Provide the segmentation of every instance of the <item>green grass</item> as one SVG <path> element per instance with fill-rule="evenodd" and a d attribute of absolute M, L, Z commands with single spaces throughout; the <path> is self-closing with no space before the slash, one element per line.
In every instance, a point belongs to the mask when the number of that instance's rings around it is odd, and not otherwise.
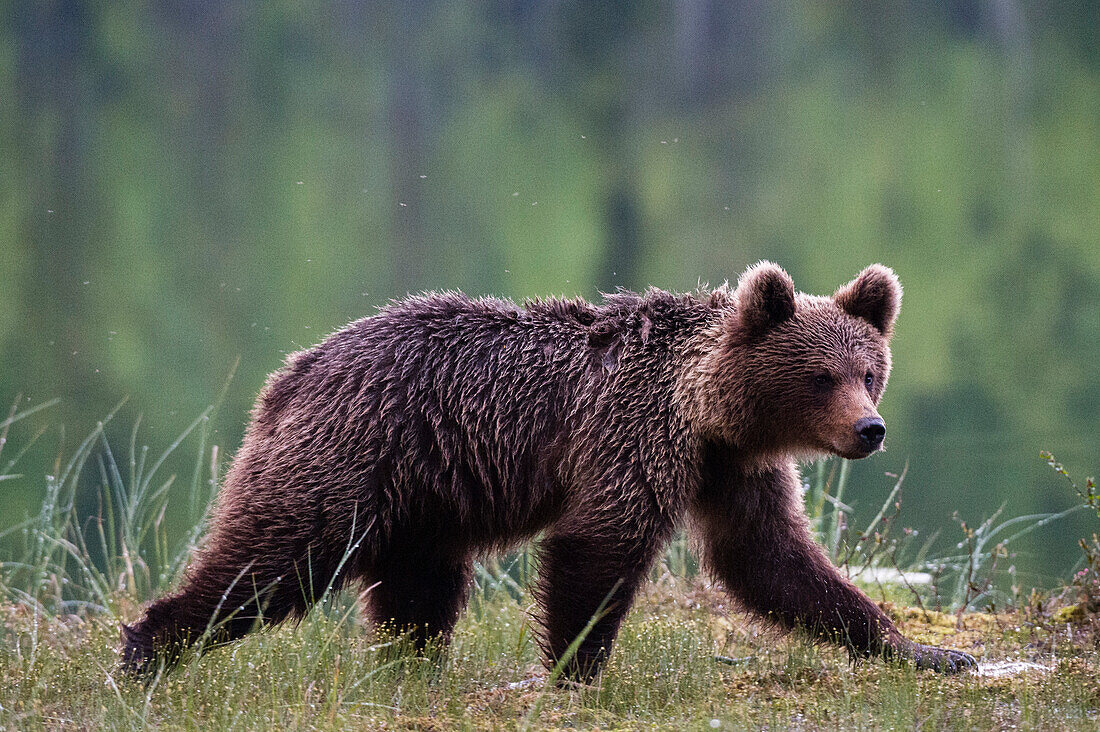
<path fill-rule="evenodd" d="M 820 728 L 919 729 L 1096 728 L 1100 723 L 1100 625 L 1088 610 L 1090 573 L 1056 596 L 1033 594 L 998 614 L 959 612 L 993 598 L 999 531 L 1011 536 L 1046 516 L 963 529 L 964 556 L 930 561 L 927 543 L 912 546 L 894 526 L 896 485 L 870 527 L 852 532 L 843 500 L 845 471 L 824 465 L 808 470 L 807 503 L 813 523 L 831 555 L 854 571 L 864 566 L 945 567 L 944 591 L 872 586 L 867 591 L 884 599 L 906 633 L 918 640 L 968 650 L 985 663 L 1006 660 L 1036 662 L 1050 670 L 996 678 L 972 675 L 948 678 L 878 661 L 851 666 L 845 652 L 773 633 L 732 608 L 727 598 L 702 578 L 683 538 L 673 543 L 628 617 L 604 675 L 593 687 L 560 689 L 539 662 L 525 584 L 536 569 L 528 553 L 478 566 L 470 604 L 449 647 L 422 658 L 411 655 L 402 640 L 361 624 L 354 598 L 346 593 L 327 600 L 301 623 L 256 633 L 236 644 L 186 659 L 181 668 L 146 687 L 127 682 L 115 672 L 120 622 L 136 619 L 142 604 L 173 584 L 200 531 L 202 513 L 220 471 L 217 451 L 209 447 L 207 412 L 157 458 L 137 445 L 136 428 L 120 458 L 98 428 L 47 477 L 42 510 L 9 533 L 14 546 L 0 566 L 0 728 L 339 729 L 699 729 Z M 160 475 L 168 460 L 186 441 L 197 454 L 187 480 Z M 170 501 L 189 512 L 196 528 L 171 541 L 163 518 Z M 95 516 L 80 516 L 77 495 L 98 487 Z M 0 461 L 0 480 L 21 480 L 10 458 Z M 22 416 L 13 412 L 0 426 L 0 452 L 9 427 Z M 1090 482 L 1081 497 L 1096 493 Z"/>
<path fill-rule="evenodd" d="M 629 617 L 602 681 L 591 689 L 561 690 L 545 682 L 523 606 L 502 594 L 476 605 L 463 619 L 449 648 L 432 660 L 395 653 L 394 641 L 362 627 L 344 600 L 294 626 L 258 633 L 231 647 L 215 650 L 146 688 L 125 683 L 113 672 L 119 625 L 110 613 L 43 616 L 22 605 L 5 607 L 0 655 L 0 728 L 141 728 L 149 726 L 186 729 L 358 728 L 513 729 L 577 728 L 682 729 L 790 727 L 968 729 L 1097 727 L 1100 693 L 1095 682 L 1100 665 L 1095 646 L 1063 628 L 1013 625 L 1021 618 L 1006 615 L 984 630 L 935 636 L 980 654 L 983 660 L 1025 658 L 1053 668 L 1052 672 L 997 679 L 968 676 L 949 678 L 877 662 L 850 666 L 844 653 L 758 631 L 743 615 L 726 615 L 723 598 L 707 586 L 679 580 L 650 588 Z M 735 666 L 715 663 L 715 653 L 741 659 Z M 911 621 L 909 631 L 920 636 L 923 624 Z"/>

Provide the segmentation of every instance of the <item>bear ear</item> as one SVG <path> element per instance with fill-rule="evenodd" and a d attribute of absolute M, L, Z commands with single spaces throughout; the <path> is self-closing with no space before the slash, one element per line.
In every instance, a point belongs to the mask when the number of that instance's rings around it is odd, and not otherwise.
<path fill-rule="evenodd" d="M 833 298 L 838 307 L 851 316 L 861 318 L 869 322 L 885 336 L 890 336 L 900 308 L 902 289 L 899 281 L 893 270 L 880 264 L 875 264 L 868 267 L 852 281 L 838 290 Z"/>
<path fill-rule="evenodd" d="M 759 335 L 771 327 L 787 320 L 795 314 L 795 293 L 793 281 L 787 273 L 777 265 L 767 261 L 761 261 L 744 272 L 739 279 L 735 294 L 737 314 L 741 327 L 751 335 Z"/>

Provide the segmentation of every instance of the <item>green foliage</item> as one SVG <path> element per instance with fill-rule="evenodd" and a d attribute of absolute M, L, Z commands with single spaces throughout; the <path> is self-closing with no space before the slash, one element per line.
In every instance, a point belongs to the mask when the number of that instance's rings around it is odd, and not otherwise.
<path fill-rule="evenodd" d="M 997 728 L 1010 722 L 1038 727 L 1088 721 L 1097 701 L 1092 681 L 1099 666 L 1094 643 L 1021 615 L 964 617 L 961 612 L 979 601 L 968 589 L 979 580 L 967 575 L 959 617 L 936 626 L 935 613 L 918 612 L 928 625 L 911 628 L 952 646 L 982 649 L 983 660 L 1026 657 L 1053 671 L 1010 679 L 946 678 L 875 662 L 852 668 L 841 650 L 810 646 L 797 635 L 781 640 L 728 613 L 728 601 L 714 588 L 693 579 L 696 569 L 683 537 L 676 540 L 656 571 L 656 579 L 627 619 L 608 668 L 597 686 L 559 689 L 539 665 L 525 586 L 535 568 L 529 551 L 477 566 L 475 593 L 450 647 L 415 657 L 407 639 L 361 625 L 351 593 L 328 594 L 302 623 L 256 633 L 229 648 L 187 658 L 175 674 L 157 677 L 147 688 L 126 682 L 115 671 L 119 622 L 133 620 L 141 604 L 172 587 L 187 556 L 194 550 L 220 466 L 208 433 L 212 406 L 160 452 L 138 446 L 136 425 L 120 462 L 104 431 L 116 418 L 110 413 L 45 480 L 47 497 L 36 516 L 15 531 L 21 548 L 0 562 L 0 727 L 52 727 L 59 722 L 109 728 L 293 728 L 400 727 L 537 728 L 599 725 L 650 728 L 721 726 L 904 726 L 920 718 L 948 727 Z M 806 497 L 812 520 L 825 546 L 853 573 L 867 565 L 921 568 L 937 563 L 892 538 L 905 473 L 896 477 L 882 508 L 862 533 L 850 531 L 851 509 L 840 500 L 848 490 L 844 463 L 820 463 L 808 475 Z M 992 538 L 1010 526 L 1020 532 L 1049 517 L 994 523 L 996 517 L 967 532 L 971 555 L 955 569 L 988 568 Z M 83 472 L 97 477 L 99 504 L 91 519 L 78 518 L 74 496 Z M 191 506 L 192 528 L 179 543 L 170 541 L 163 517 L 176 501 Z M 188 491 L 171 491 L 175 478 L 163 475 L 163 465 L 179 451 L 194 470 Z M 6 429 L 29 418 L 48 404 L 12 413 L 0 423 L 0 452 L 8 446 Z M 6 462 L 0 481 L 14 483 L 29 479 L 12 472 L 20 452 Z M 900 589 L 893 597 L 921 602 L 921 594 Z M 957 623 L 986 629 L 953 636 Z M 1080 497 L 1087 501 L 1095 489 L 1089 482 Z"/>
<path fill-rule="evenodd" d="M 389 7 L 328 4 L 307 15 L 282 2 L 199 13 L 163 13 L 155 3 L 82 4 L 69 15 L 47 4 L 16 3 L 0 33 L 0 144 L 6 152 L 0 191 L 0 397 L 23 390 L 33 404 L 60 397 L 54 420 L 83 432 L 124 397 L 126 424 L 146 405 L 172 405 L 147 415 L 142 428 L 159 445 L 182 431 L 236 358 L 242 370 L 209 437 L 228 451 L 238 445 L 249 402 L 285 354 L 409 291 L 454 287 L 521 298 L 653 285 L 680 290 L 733 278 L 760 257 L 782 262 L 806 292 L 829 292 L 873 260 L 893 265 L 907 289 L 895 344 L 895 373 L 883 407 L 891 453 L 853 472 L 848 502 L 860 524 L 872 518 L 871 473 L 913 464 L 907 507 L 926 536 L 952 515 L 978 516 L 994 492 L 1011 515 L 1063 511 L 1068 502 L 1024 487 L 1041 477 L 1025 455 L 1052 444 L 1072 468 L 1095 450 L 1100 280 L 1100 85 L 1093 12 L 1069 3 L 1014 3 L 1020 15 L 1007 24 L 964 3 L 949 11 L 914 2 L 878 6 L 621 4 L 592 13 L 579 7 L 430 2 Z M 1022 545 L 1015 565 L 1034 578 L 1058 576 L 1074 558 L 1039 530 Z M 8 484 L 2 530 L 29 516 L 41 502 L 42 484 Z M 55 454 L 44 439 L 23 460 L 29 471 L 46 473 Z M 92 480 L 76 489 L 77 509 L 89 514 L 98 489 Z M 168 526 L 185 526 L 188 518 L 168 513 Z"/>
<path fill-rule="evenodd" d="M 1097 494 L 1095 477 L 1087 477 L 1084 487 L 1079 487 L 1073 480 L 1063 465 L 1055 460 L 1054 455 L 1048 451 L 1040 451 L 1040 457 L 1057 473 L 1065 478 L 1074 492 L 1083 503 L 1082 505 L 1095 512 L 1100 518 L 1100 494 Z"/>
<path fill-rule="evenodd" d="M 1081 537 L 1078 543 L 1083 553 L 1082 566 L 1074 575 L 1064 594 L 1069 594 L 1076 605 L 1070 607 L 1071 615 L 1079 616 L 1100 613 L 1100 535 L 1094 530 L 1089 538 Z M 1056 461 L 1052 453 L 1043 450 L 1040 455 L 1056 473 L 1064 477 L 1082 502 L 1081 506 L 1095 512 L 1100 518 L 1100 497 L 1096 490 L 1096 480 L 1092 477 L 1087 477 L 1083 487 L 1079 487 L 1062 464 Z"/>
<path fill-rule="evenodd" d="M 1095 6 L 1061 1 L 1009 3 L 1010 18 L 971 4 L 816 5 L 624 4 L 601 7 L 500 3 L 330 4 L 307 14 L 284 2 L 176 13 L 151 3 L 12 4 L 0 29 L 0 348 L 0 396 L 24 392 L 0 428 L 0 580 L 4 596 L 19 603 L 0 646 L 0 726 L 56 726 L 78 717 L 91 726 L 352 726 L 447 723 L 480 727 L 492 709 L 517 726 L 532 708 L 523 691 L 496 693 L 534 662 L 522 588 L 533 563 L 529 554 L 478 568 L 479 590 L 443 672 L 382 660 L 388 640 L 357 641 L 337 603 L 293 631 L 264 635 L 147 693 L 111 685 L 114 615 L 169 584 L 195 542 L 225 454 L 239 443 L 248 404 L 281 357 L 404 292 L 452 287 L 519 298 L 653 285 L 679 290 L 731 278 L 760 257 L 780 261 L 805 291 L 827 293 L 872 260 L 893 265 L 907 287 L 886 402 L 890 452 L 864 464 L 823 463 L 807 471 L 811 517 L 830 555 L 854 572 L 873 565 L 933 572 L 937 584 L 913 598 L 963 608 L 1016 600 L 1019 587 L 1053 583 L 1080 559 L 1063 535 L 1088 535 L 1089 517 L 1061 493 L 1043 490 L 1034 448 L 1054 444 L 1072 472 L 1094 455 L 1100 392 L 1095 366 L 1100 345 L 1100 59 Z M 631 617 L 616 682 L 597 693 L 548 691 L 539 723 L 702 726 L 713 718 L 738 726 L 986 726 L 1027 726 L 1094 725 L 1091 656 L 1045 683 L 995 689 L 874 670 L 867 685 L 815 651 L 728 672 L 690 659 L 707 650 L 703 619 Z M 682 536 L 656 571 L 661 580 L 694 576 L 697 568 Z M 211 390 L 239 358 L 242 371 L 219 412 L 202 412 Z M 896 525 L 901 477 L 880 502 L 882 470 L 906 475 L 905 530 Z M 953 550 L 930 543 L 956 510 L 962 537 Z M 74 449 L 60 423 L 90 433 Z M 74 631 L 66 616 L 103 610 Z M 691 10 L 713 10 L 692 33 Z M 1087 568 L 1095 566 L 1095 540 L 1085 543 Z M 1013 590 L 990 581 L 1006 572 Z"/>

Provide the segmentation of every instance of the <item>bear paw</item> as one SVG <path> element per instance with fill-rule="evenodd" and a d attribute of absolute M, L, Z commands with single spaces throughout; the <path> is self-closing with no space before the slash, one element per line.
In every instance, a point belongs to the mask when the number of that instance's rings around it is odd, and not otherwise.
<path fill-rule="evenodd" d="M 953 674 L 978 668 L 978 663 L 974 657 L 964 652 L 924 645 L 915 644 L 910 653 L 913 661 L 918 669 L 927 669 L 946 674 Z"/>

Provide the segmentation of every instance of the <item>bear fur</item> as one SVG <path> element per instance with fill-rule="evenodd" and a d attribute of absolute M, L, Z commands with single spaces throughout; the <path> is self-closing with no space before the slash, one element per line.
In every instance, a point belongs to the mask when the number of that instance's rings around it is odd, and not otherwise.
<path fill-rule="evenodd" d="M 828 454 L 861 459 L 880 449 L 884 427 L 876 409 L 891 368 L 889 345 L 902 288 L 891 269 L 874 264 L 830 298 L 796 294 L 790 276 L 776 265 L 763 262 L 744 272 L 737 285 L 683 295 L 656 290 L 606 295 L 602 306 L 574 300 L 511 301 L 446 293 L 407 298 L 340 330 L 315 347 L 292 355 L 267 381 L 223 487 L 206 538 L 177 591 L 150 604 L 139 622 L 123 628 L 122 669 L 138 677 L 173 664 L 190 644 L 203 648 L 237 639 L 256 626 L 303 616 L 325 591 L 358 584 L 371 619 L 410 633 L 420 648 L 435 636 L 446 640 L 466 602 L 473 558 L 541 536 L 536 594 L 544 660 L 550 667 L 563 658 L 567 678 L 589 680 L 598 672 L 639 587 L 678 525 L 691 527 L 706 569 L 741 605 L 778 625 L 844 644 L 855 656 L 877 655 L 914 660 L 918 666 L 952 672 L 975 664 L 969 655 L 915 644 L 904 638 L 881 609 L 842 576 L 812 539 L 805 516 L 795 460 Z M 604 607 L 571 658 L 565 651 Z"/>

